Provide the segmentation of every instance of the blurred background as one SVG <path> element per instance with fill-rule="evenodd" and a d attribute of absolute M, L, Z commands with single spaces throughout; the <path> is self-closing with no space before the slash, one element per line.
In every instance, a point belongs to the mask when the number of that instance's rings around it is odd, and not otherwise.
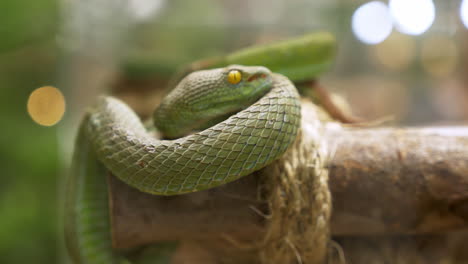
<path fill-rule="evenodd" d="M 321 77 L 322 84 L 329 90 L 343 95 L 349 102 L 355 114 L 370 119 L 394 115 L 401 125 L 468 124 L 468 1 L 397 0 L 381 1 L 334 0 L 246 0 L 228 1 L 202 0 L 198 1 L 182 0 L 34 0 L 1 0 L 0 5 L 0 79 L 0 113 L 2 125 L 0 144 L 2 179 L 0 186 L 0 263 L 63 263 L 63 258 L 59 219 L 62 185 L 70 160 L 75 130 L 84 107 L 91 103 L 96 94 L 112 91 L 136 106 L 141 113 L 155 107 L 149 102 L 139 104 L 133 95 L 135 91 L 151 99 L 156 87 L 163 87 L 173 72 L 182 65 L 195 60 L 218 55 L 256 43 L 263 43 L 320 30 L 330 31 L 337 37 L 338 53 L 332 69 Z M 61 92 L 65 108 L 58 106 L 55 121 L 41 123 L 32 107 L 27 107 L 28 99 L 33 91 L 42 86 L 54 86 Z"/>

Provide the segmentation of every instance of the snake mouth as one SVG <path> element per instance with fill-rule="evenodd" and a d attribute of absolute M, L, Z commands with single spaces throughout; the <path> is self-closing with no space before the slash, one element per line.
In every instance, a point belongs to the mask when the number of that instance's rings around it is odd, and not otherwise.
<path fill-rule="evenodd" d="M 273 82 L 273 77 L 272 79 L 271 72 L 267 69 L 263 69 L 256 72 L 250 76 L 246 79 L 246 83 L 248 83 L 254 87 L 251 91 L 251 98 L 257 98 L 257 99 L 267 92 L 271 86 Z"/>
<path fill-rule="evenodd" d="M 259 79 L 264 79 L 268 76 L 264 73 L 257 73 L 259 74 L 255 74 L 249 77 L 247 80 L 249 82 Z"/>
<path fill-rule="evenodd" d="M 253 72 L 251 74 L 246 80 L 246 82 L 250 83 L 265 80 L 266 80 L 268 83 L 271 76 L 271 71 L 267 68 L 261 66 L 257 66 L 257 69 Z"/>

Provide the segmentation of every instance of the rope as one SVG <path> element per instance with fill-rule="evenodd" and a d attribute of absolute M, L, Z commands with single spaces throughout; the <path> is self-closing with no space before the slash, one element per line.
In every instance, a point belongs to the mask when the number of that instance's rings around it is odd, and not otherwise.
<path fill-rule="evenodd" d="M 295 143 L 282 158 L 262 171 L 264 181 L 263 186 L 266 190 L 269 205 L 270 215 L 265 236 L 260 251 L 260 257 L 261 263 L 287 263 L 310 264 L 323 263 L 327 253 L 329 238 L 329 222 L 331 211 L 331 199 L 328 184 L 328 171 L 326 167 L 328 150 L 326 144 L 322 144 L 322 131 L 323 126 L 321 120 L 326 119 L 324 115 L 322 117 L 319 109 L 311 103 L 303 102 L 301 131 Z"/>

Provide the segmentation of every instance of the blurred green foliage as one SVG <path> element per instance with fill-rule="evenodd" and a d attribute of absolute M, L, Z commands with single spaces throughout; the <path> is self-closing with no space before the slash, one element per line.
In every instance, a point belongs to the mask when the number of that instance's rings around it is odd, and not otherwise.
<path fill-rule="evenodd" d="M 223 54 L 229 45 L 230 38 L 225 26 L 216 25 L 224 20 L 222 7 L 219 2 L 208 0 L 189 1 L 183 0 L 176 0 L 167 5 L 162 13 L 155 19 L 147 23 L 141 24 L 131 30 L 128 40 L 129 45 L 123 67 L 127 77 L 140 78 L 157 75 L 168 77 L 181 66 L 190 62 Z"/>
<path fill-rule="evenodd" d="M 22 0 L 2 0 L 0 3 L 0 10 L 4 11 L 0 17 L 0 34 L 1 38 L 0 47 L 0 52 L 6 52 L 24 46 L 28 46 L 33 44 L 38 41 L 41 41 L 53 38 L 56 30 L 57 12 L 57 0 L 38 0 L 34 1 Z"/>
<path fill-rule="evenodd" d="M 44 85 L 53 85 L 55 71 L 56 55 L 55 39 L 57 28 L 57 0 L 1 0 L 0 5 L 1 15 L 0 20 L 0 119 L 2 123 L 0 135 L 0 162 L 2 181 L 0 188 L 0 263 L 54 263 L 57 259 L 57 241 L 57 178 L 59 169 L 57 136 L 57 127 L 42 127 L 34 123 L 27 114 L 26 103 L 29 95 L 34 89 Z"/>

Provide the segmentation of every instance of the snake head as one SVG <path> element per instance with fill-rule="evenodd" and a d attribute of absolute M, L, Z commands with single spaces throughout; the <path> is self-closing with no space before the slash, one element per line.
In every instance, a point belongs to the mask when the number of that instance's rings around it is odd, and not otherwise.
<path fill-rule="evenodd" d="M 194 72 L 185 77 L 163 100 L 153 116 L 154 121 L 156 126 L 166 138 L 176 138 L 187 134 L 191 131 L 204 129 L 224 120 L 233 114 L 248 107 L 260 98 L 270 90 L 273 84 L 273 79 L 271 71 L 262 66 L 252 66 L 230 65 L 228 67 Z"/>

